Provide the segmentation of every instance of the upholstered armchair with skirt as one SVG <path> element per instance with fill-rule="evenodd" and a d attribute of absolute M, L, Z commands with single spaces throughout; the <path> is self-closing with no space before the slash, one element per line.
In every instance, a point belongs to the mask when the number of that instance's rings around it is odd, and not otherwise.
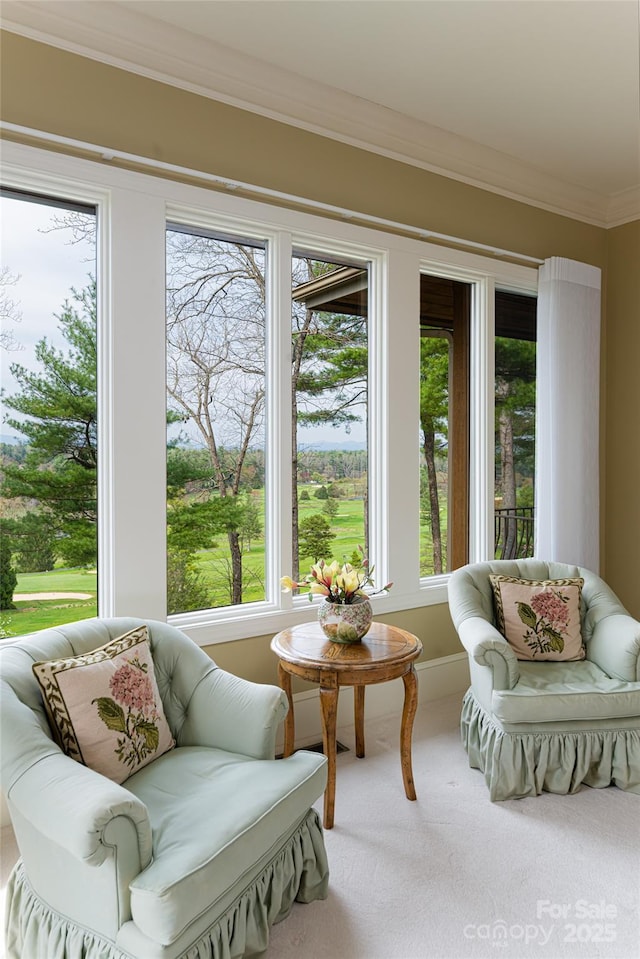
<path fill-rule="evenodd" d="M 21 855 L 7 888 L 6 941 L 8 959 L 229 959 L 262 955 L 268 944 L 270 926 L 288 915 L 294 901 L 307 902 L 327 896 L 328 869 L 320 820 L 312 805 L 322 794 L 326 780 L 325 757 L 301 750 L 283 761 L 274 758 L 277 729 L 287 710 L 286 697 L 276 686 L 253 684 L 223 671 L 183 633 L 166 623 L 124 619 L 92 619 L 35 633 L 0 647 L 3 787 Z"/>
<path fill-rule="evenodd" d="M 462 704 L 461 733 L 471 766 L 482 770 L 493 801 L 534 796 L 544 791 L 564 794 L 576 792 L 583 783 L 593 787 L 615 785 L 640 795 L 640 623 L 631 617 L 605 582 L 588 569 L 552 562 L 529 559 L 471 564 L 451 573 L 448 589 L 449 605 L 454 625 L 469 656 L 471 684 Z"/>

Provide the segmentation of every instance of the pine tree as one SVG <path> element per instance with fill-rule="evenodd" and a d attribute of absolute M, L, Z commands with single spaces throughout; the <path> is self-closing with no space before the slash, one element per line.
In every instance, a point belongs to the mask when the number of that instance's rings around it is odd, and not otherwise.
<path fill-rule="evenodd" d="M 36 344 L 35 353 L 40 369 L 34 372 L 15 362 L 10 368 L 20 388 L 15 395 L 4 397 L 5 406 L 23 416 L 7 419 L 8 424 L 25 436 L 29 450 L 22 464 L 6 464 L 2 495 L 9 498 L 21 497 L 36 503 L 38 512 L 45 517 L 55 538 L 55 551 L 71 566 L 95 565 L 97 553 L 97 483 L 97 398 L 96 285 L 92 282 L 80 293 L 72 289 L 72 300 L 65 302 L 62 313 L 57 318 L 67 348 L 57 349 L 44 338 Z"/>

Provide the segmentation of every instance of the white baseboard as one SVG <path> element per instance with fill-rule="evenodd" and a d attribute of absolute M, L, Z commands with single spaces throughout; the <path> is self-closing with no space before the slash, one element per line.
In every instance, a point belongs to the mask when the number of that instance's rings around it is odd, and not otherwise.
<path fill-rule="evenodd" d="M 457 693 L 465 693 L 470 681 L 467 653 L 460 653 L 416 664 L 419 694 L 419 704 Z M 314 744 L 322 740 L 319 697 L 319 689 L 294 694 L 295 742 L 297 748 Z M 404 685 L 401 679 L 367 686 L 365 694 L 365 720 L 402 712 L 404 697 Z M 354 726 L 353 688 L 345 687 L 340 690 L 338 705 L 337 726 Z M 284 732 L 281 728 L 277 742 L 277 752 L 282 750 Z"/>

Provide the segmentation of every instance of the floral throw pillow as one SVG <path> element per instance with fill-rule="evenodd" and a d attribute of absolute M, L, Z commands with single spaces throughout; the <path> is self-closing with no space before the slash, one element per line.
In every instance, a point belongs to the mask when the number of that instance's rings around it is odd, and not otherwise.
<path fill-rule="evenodd" d="M 175 743 L 165 716 L 156 680 L 147 627 L 141 626 L 88 653 L 75 657 L 33 664 L 33 670 L 41 689 L 49 721 L 58 743 L 68 756 L 119 783 L 173 747 Z"/>
<path fill-rule="evenodd" d="M 497 626 L 514 650 L 519 659 L 532 661 L 562 661 L 581 660 L 586 656 L 581 631 L 580 605 L 583 582 L 583 578 L 533 581 L 493 574 L 490 578 L 494 596 Z"/>

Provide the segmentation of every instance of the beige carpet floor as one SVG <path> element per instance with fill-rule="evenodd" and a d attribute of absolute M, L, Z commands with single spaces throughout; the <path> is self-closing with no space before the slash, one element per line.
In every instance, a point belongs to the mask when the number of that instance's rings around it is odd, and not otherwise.
<path fill-rule="evenodd" d="M 513 959 L 537 957 L 544 959 L 636 959 L 640 954 L 640 796 L 625 794 L 614 786 L 600 791 L 585 787 L 572 797 L 547 794 L 535 798 L 491 804 L 481 772 L 470 769 L 457 731 L 461 697 L 453 696 L 419 706 L 414 729 L 413 764 L 418 801 L 409 803 L 404 796 L 398 752 L 399 718 L 378 719 L 366 725 L 366 759 L 355 759 L 353 729 L 340 729 L 340 738 L 351 750 L 338 756 L 335 828 L 325 832 L 331 870 L 330 894 L 326 902 L 295 906 L 290 916 L 272 930 L 269 959 Z"/>
<path fill-rule="evenodd" d="M 355 759 L 353 728 L 340 728 L 338 737 L 350 750 L 339 755 L 335 827 L 325 833 L 331 871 L 330 894 L 325 902 L 295 906 L 287 919 L 273 928 L 267 959 L 552 959 L 638 959 L 640 955 L 640 798 L 612 787 L 602 790 L 584 788 L 574 796 L 543 795 L 538 798 L 491 804 L 481 773 L 470 769 L 457 732 L 461 696 L 452 696 L 419 706 L 414 729 L 413 762 L 418 800 L 410 803 L 404 796 L 398 751 L 399 716 L 373 720 L 366 724 L 366 759 Z M 9 830 L 4 830 L 3 875 L 15 857 Z"/>

